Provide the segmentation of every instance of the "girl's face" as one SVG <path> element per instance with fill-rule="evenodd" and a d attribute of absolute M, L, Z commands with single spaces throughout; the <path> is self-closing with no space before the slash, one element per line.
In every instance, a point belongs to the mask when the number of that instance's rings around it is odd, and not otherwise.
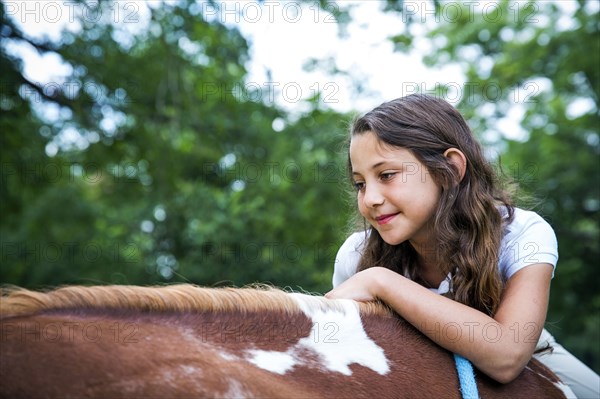
<path fill-rule="evenodd" d="M 380 234 L 384 241 L 391 245 L 398 245 L 408 239 L 419 253 L 435 250 L 431 241 L 432 219 L 440 198 L 441 190 L 422 163 L 407 149 L 400 147 L 392 147 L 381 142 L 372 131 L 352 136 L 350 147 L 350 156 L 353 178 L 356 187 L 359 211 Z"/>

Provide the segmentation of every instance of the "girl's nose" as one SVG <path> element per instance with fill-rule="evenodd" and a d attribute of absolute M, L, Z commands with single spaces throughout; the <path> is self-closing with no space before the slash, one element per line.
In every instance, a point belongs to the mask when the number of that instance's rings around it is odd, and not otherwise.
<path fill-rule="evenodd" d="M 369 208 L 373 208 L 383 204 L 385 199 L 381 192 L 375 188 L 365 188 L 365 193 L 363 199 L 364 204 Z"/>

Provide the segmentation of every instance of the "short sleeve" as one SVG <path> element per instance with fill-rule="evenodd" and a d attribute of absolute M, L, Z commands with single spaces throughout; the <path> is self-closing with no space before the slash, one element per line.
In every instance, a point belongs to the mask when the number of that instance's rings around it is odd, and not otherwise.
<path fill-rule="evenodd" d="M 334 270 L 332 282 L 334 288 L 336 287 L 355 274 L 362 254 L 362 250 L 368 233 L 364 231 L 362 232 L 356 232 L 349 236 L 339 249 L 337 253 L 334 266 Z"/>
<path fill-rule="evenodd" d="M 555 270 L 558 259 L 558 246 L 556 236 L 551 226 L 540 216 L 534 212 L 515 209 L 515 218 L 507 228 L 502 241 L 499 263 L 500 269 L 503 277 L 506 281 L 515 273 L 525 267 L 533 264 L 544 263 L 551 264 Z"/>

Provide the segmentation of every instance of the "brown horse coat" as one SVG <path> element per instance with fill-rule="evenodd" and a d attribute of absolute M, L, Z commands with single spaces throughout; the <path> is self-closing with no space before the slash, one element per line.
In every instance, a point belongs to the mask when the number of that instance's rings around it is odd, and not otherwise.
<path fill-rule="evenodd" d="M 460 398 L 460 389 L 452 355 L 432 342 L 399 317 L 380 305 L 286 293 L 275 289 L 211 289 L 188 285 L 159 287 L 111 286 L 86 287 L 72 286 L 45 293 L 16 289 L 3 292 L 0 304 L 0 398 L 74 398 L 163 397 L 178 398 Z M 539 363 L 533 360 L 514 382 L 502 386 L 479 372 L 476 376 L 480 395 L 485 398 L 562 398 L 561 384 L 556 377 Z"/>

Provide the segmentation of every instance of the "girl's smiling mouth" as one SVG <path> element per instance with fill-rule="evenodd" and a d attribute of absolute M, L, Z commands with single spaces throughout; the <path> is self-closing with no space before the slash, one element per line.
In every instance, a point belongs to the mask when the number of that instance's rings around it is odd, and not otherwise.
<path fill-rule="evenodd" d="M 377 224 L 383 225 L 389 223 L 395 216 L 399 214 L 400 213 L 395 213 L 393 214 L 388 214 L 375 217 L 375 220 L 379 223 Z"/>

